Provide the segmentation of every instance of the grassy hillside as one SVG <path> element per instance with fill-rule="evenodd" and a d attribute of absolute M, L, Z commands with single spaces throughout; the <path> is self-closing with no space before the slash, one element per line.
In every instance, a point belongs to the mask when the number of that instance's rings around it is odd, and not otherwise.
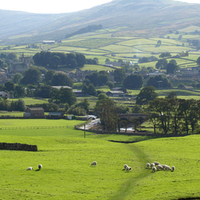
<path fill-rule="evenodd" d="M 3 20 L 0 21 L 0 25 L 2 28 L 0 38 L 4 44 L 12 43 L 17 44 L 21 43 L 40 42 L 43 40 L 51 39 L 58 40 L 65 38 L 65 36 L 77 31 L 90 25 L 97 25 L 101 24 L 105 28 L 113 29 L 114 34 L 123 35 L 125 31 L 127 35 L 134 33 L 141 36 L 150 37 L 153 35 L 162 35 L 168 31 L 187 27 L 189 25 L 197 25 L 200 18 L 199 10 L 200 6 L 199 4 L 189 4 L 172 0 L 168 1 L 164 0 L 142 0 L 138 1 L 122 0 L 113 0 L 111 2 L 82 11 L 72 13 L 58 14 L 34 14 L 22 12 L 8 11 L 0 10 L 1 15 Z M 122 26 L 125 27 L 122 33 L 117 28 Z"/>
<path fill-rule="evenodd" d="M 129 140 L 129 136 L 101 135 L 95 135 L 88 132 L 86 138 L 83 138 L 83 131 L 76 131 L 70 128 L 48 129 L 37 129 L 5 130 L 1 130 L 0 135 L 1 142 L 17 142 L 29 144 L 37 144 L 39 152 L 29 152 L 1 150 L 1 154 L 0 161 L 2 166 L 0 174 L 3 178 L 0 184 L 1 196 L 2 199 L 13 199 L 11 198 L 23 199 L 122 199 L 126 200 L 131 199 L 142 199 L 146 200 L 159 199 L 174 199 L 190 197 L 200 197 L 199 188 L 199 182 L 200 176 L 198 172 L 200 167 L 198 148 L 200 144 L 199 135 L 175 138 L 163 138 L 144 141 L 137 143 L 127 144 L 108 142 L 109 139 L 117 140 L 120 136 L 125 140 Z M 175 166 L 175 172 L 165 171 L 159 171 L 154 173 L 149 169 L 146 168 L 146 162 L 160 161 L 160 163 Z M 42 122 L 45 126 L 50 121 L 54 123 L 63 123 L 63 120 L 44 120 Z M 127 164 L 133 168 L 130 172 L 123 171 L 123 164 Z M 97 167 L 91 167 L 90 163 L 95 160 L 97 161 Z M 65 121 L 66 124 L 71 125 L 79 121 Z M 17 124 L 13 125 L 12 120 L 4 123 L 10 123 L 10 127 L 17 127 Z M 40 162 L 43 166 L 42 170 L 38 171 L 37 167 Z M 33 167 L 33 171 L 25 170 L 31 166 Z M 30 120 L 35 125 L 34 120 Z"/>

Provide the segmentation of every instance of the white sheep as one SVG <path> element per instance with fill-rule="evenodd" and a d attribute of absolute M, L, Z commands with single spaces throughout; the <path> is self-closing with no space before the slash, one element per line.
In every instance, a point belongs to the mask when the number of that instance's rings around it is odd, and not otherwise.
<path fill-rule="evenodd" d="M 28 167 L 27 170 L 33 170 L 33 167 Z"/>
<path fill-rule="evenodd" d="M 126 163 L 124 166 L 125 171 L 128 166 Z"/>
<path fill-rule="evenodd" d="M 150 167 L 150 163 L 147 163 L 146 166 L 148 169 Z"/>
<path fill-rule="evenodd" d="M 167 165 L 163 166 L 164 170 L 171 170 L 171 167 Z"/>
<path fill-rule="evenodd" d="M 159 164 L 158 166 L 157 164 L 157 170 L 163 170 L 163 166 Z"/>
<path fill-rule="evenodd" d="M 97 165 L 97 161 L 93 161 L 91 164 L 91 166 L 96 166 Z"/>
<path fill-rule="evenodd" d="M 126 171 L 130 171 L 131 169 L 131 167 L 127 166 L 126 167 Z"/>
<path fill-rule="evenodd" d="M 155 165 L 159 165 L 160 163 L 155 161 L 154 163 Z"/>
<path fill-rule="evenodd" d="M 156 166 L 155 165 L 154 163 L 151 163 L 151 168 Z"/>
<path fill-rule="evenodd" d="M 175 170 L 175 166 L 172 166 L 171 168 L 171 172 L 173 172 Z"/>
<path fill-rule="evenodd" d="M 152 172 L 154 172 L 158 169 L 155 167 L 156 166 L 152 167 Z"/>
<path fill-rule="evenodd" d="M 42 167 L 42 164 L 39 164 L 38 167 L 39 171 Z"/>

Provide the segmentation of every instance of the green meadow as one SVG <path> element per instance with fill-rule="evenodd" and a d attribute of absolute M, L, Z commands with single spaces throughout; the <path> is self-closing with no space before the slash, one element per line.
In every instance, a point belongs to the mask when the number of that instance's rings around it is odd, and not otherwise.
<path fill-rule="evenodd" d="M 15 45 L 4 46 L 0 46 L 0 53 L 16 53 L 19 57 L 23 52 L 25 56 L 32 56 L 43 49 L 47 50 L 51 50 L 51 52 L 61 52 L 65 53 L 74 52 L 82 53 L 88 58 L 98 58 L 101 65 L 105 64 L 106 57 L 112 61 L 116 61 L 119 59 L 126 61 L 132 61 L 136 64 L 140 57 L 148 57 L 153 56 L 158 57 L 163 52 L 170 52 L 172 56 L 174 56 L 184 51 L 184 52 L 189 51 L 189 57 L 184 57 L 180 60 L 179 58 L 174 58 L 177 62 L 180 67 L 193 67 L 197 66 L 196 61 L 199 56 L 200 56 L 200 52 L 196 50 L 188 43 L 188 39 L 192 40 L 200 38 L 199 35 L 191 34 L 195 30 L 199 30 L 199 26 L 190 26 L 186 28 L 179 30 L 178 34 L 173 33 L 164 35 L 161 38 L 155 37 L 144 38 L 133 35 L 132 37 L 126 37 L 126 35 L 123 37 L 118 37 L 115 31 L 123 31 L 125 27 L 119 27 L 115 29 L 105 29 L 99 30 L 95 32 L 77 35 L 66 39 L 63 39 L 61 43 L 53 44 L 47 44 L 37 43 L 38 48 L 28 48 L 28 45 L 21 44 Z M 139 65 L 146 67 L 155 67 L 155 62 L 148 63 L 142 63 Z M 161 41 L 161 45 L 156 45 L 159 40 Z M 178 36 L 182 35 L 181 40 Z M 132 56 L 138 56 L 136 58 Z"/>
<path fill-rule="evenodd" d="M 0 142 L 16 143 L 14 142 L 38 145 L 38 151 L 36 152 L 1 150 L 0 160 L 1 164 L 0 176 L 2 177 L 0 185 L 1 196 L 0 199 L 94 199 L 117 200 L 142 199 L 146 200 L 159 199 L 174 199 L 190 197 L 200 197 L 199 186 L 200 188 L 200 176 L 199 172 L 200 168 L 198 148 L 200 144 L 200 135 L 193 135 L 185 137 L 171 138 L 155 138 L 135 136 L 114 135 L 99 135 L 92 133 L 86 133 L 86 139 L 82 131 L 74 130 L 73 126 L 81 121 L 53 120 L 0 120 L 0 126 L 10 126 L 12 129 L 0 130 Z M 146 168 L 146 162 L 160 161 L 160 163 L 175 166 L 175 172 L 165 171 L 158 171 L 154 173 L 149 169 Z M 127 144 L 110 142 L 109 140 L 124 141 L 139 141 L 141 142 Z M 27 126 L 49 126 L 50 123 L 52 128 L 41 128 L 31 129 Z M 132 167 L 131 171 L 127 172 L 123 170 L 124 163 Z M 90 165 L 92 161 L 97 161 L 97 166 L 93 167 Z M 42 164 L 43 168 L 39 171 L 37 168 L 38 164 Z M 30 166 L 34 168 L 31 172 L 26 170 Z M 58 128 L 59 125 L 63 125 L 67 127 Z M 25 127 L 22 129 L 17 129 L 21 126 Z"/>

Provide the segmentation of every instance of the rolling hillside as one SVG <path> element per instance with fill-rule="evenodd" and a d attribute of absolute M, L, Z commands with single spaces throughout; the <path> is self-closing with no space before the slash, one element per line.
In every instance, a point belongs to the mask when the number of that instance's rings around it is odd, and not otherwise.
<path fill-rule="evenodd" d="M 191 4 L 178 2 L 171 0 L 170 1 L 164 0 L 143 0 L 139 1 L 135 0 L 113 0 L 111 2 L 85 10 L 73 13 L 59 14 L 34 14 L 23 12 L 10 11 L 0 10 L 1 18 L 0 23 L 1 29 L 0 34 L 1 44 L 16 43 L 21 43 L 40 42 L 46 39 L 53 39 L 55 40 L 64 38 L 66 34 L 69 34 L 83 27 L 94 24 L 102 24 L 104 28 L 111 28 L 124 27 L 123 34 L 136 34 L 133 31 L 143 30 L 144 36 L 148 35 L 157 34 L 157 36 L 170 30 L 174 30 L 186 27 L 189 25 L 198 25 L 200 17 L 199 8 L 200 10 L 200 4 Z"/>

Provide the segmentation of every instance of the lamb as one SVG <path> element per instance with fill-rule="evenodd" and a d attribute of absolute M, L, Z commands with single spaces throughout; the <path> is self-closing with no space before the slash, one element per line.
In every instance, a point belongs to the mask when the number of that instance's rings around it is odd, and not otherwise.
<path fill-rule="evenodd" d="M 172 166 L 171 168 L 171 172 L 173 172 L 175 170 L 175 166 Z"/>
<path fill-rule="evenodd" d="M 41 170 L 42 166 L 42 164 L 39 164 L 38 167 L 39 170 Z"/>
<path fill-rule="evenodd" d="M 152 172 L 154 172 L 158 169 L 155 167 L 156 166 L 152 167 Z"/>
<path fill-rule="evenodd" d="M 150 167 L 150 163 L 147 163 L 146 166 L 148 169 Z"/>
<path fill-rule="evenodd" d="M 27 170 L 33 170 L 33 167 L 28 167 Z"/>
<path fill-rule="evenodd" d="M 91 164 L 91 166 L 96 166 L 97 165 L 97 161 L 93 161 Z"/>

